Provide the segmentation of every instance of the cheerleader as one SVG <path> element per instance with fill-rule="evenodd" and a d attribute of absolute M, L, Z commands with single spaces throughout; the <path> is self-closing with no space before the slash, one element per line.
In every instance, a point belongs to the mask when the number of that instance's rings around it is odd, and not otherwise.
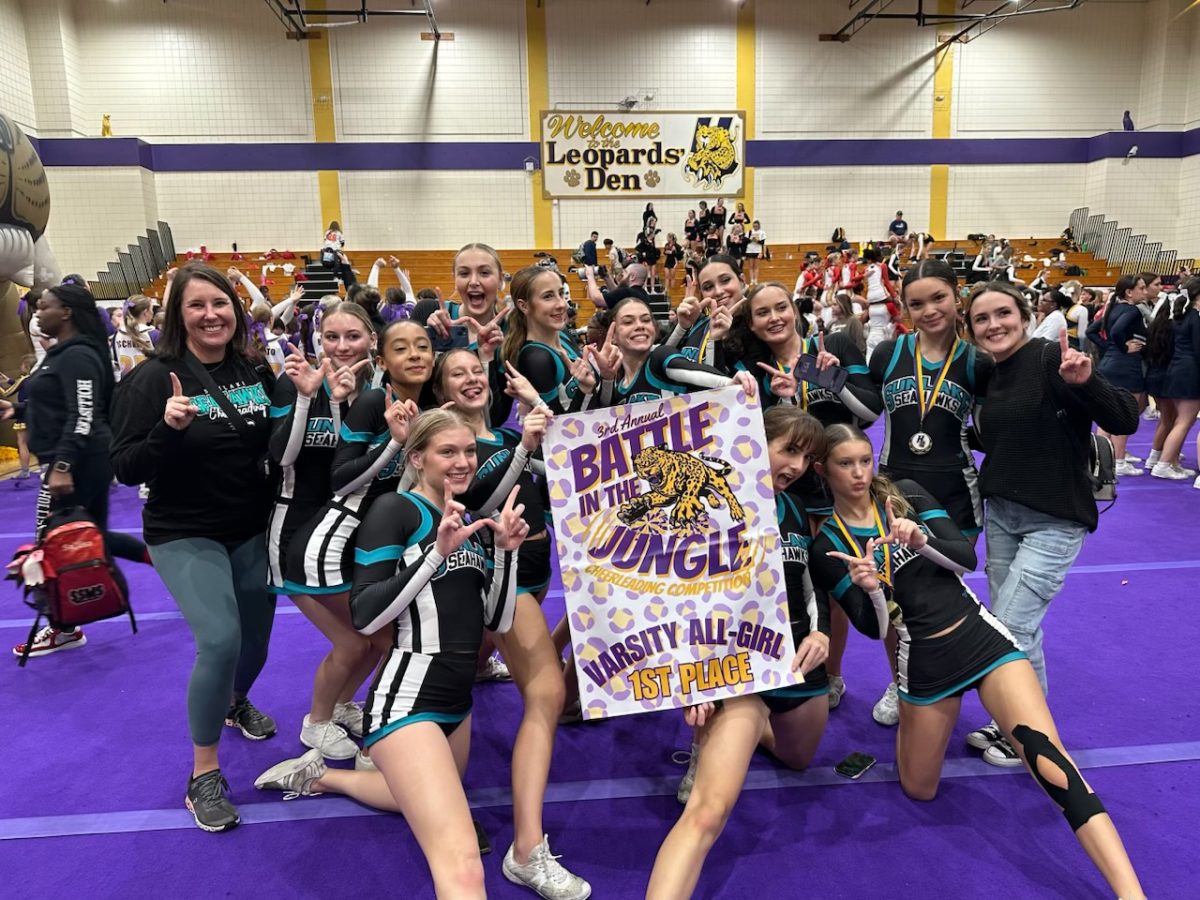
<path fill-rule="evenodd" d="M 20 373 L 18 379 L 12 379 L 0 372 L 0 377 L 8 383 L 0 392 L 0 399 L 19 405 L 28 402 L 26 381 L 38 361 L 34 353 L 22 357 Z M 12 425 L 17 444 L 19 471 L 17 478 L 13 480 L 13 490 L 26 489 L 33 486 L 28 480 L 30 472 L 30 454 L 25 422 L 13 420 Z"/>
<path fill-rule="evenodd" d="M 555 413 L 576 412 L 589 408 L 597 379 L 585 352 L 580 350 L 567 330 L 567 302 L 562 294 L 563 280 L 557 271 L 530 265 L 515 274 L 510 287 L 515 308 L 509 319 L 509 329 L 502 342 L 501 358 L 528 379 L 546 405 Z"/>
<path fill-rule="evenodd" d="M 436 399 L 461 415 L 475 435 L 478 470 L 470 489 L 456 497 L 472 515 L 495 515 L 513 490 L 528 531 L 517 563 L 515 608 L 511 630 L 493 638 L 522 697 L 523 715 L 512 750 L 512 774 L 514 841 L 508 857 L 519 867 L 528 867 L 544 837 L 542 811 L 558 720 L 563 710 L 565 691 L 561 662 L 540 607 L 550 582 L 553 545 L 547 523 L 550 510 L 543 465 L 537 482 L 532 476 L 533 455 L 538 452 L 551 415 L 526 380 L 517 376 L 514 389 L 534 408 L 524 417 L 521 434 L 504 428 L 492 429 L 485 418 L 489 403 L 486 374 L 477 354 L 460 348 L 443 354 L 435 367 L 433 381 Z M 562 869 L 576 895 L 586 883 Z M 483 655 L 490 658 L 491 642 L 485 638 Z"/>
<path fill-rule="evenodd" d="M 896 294 L 895 288 L 890 281 L 887 268 L 882 264 L 882 257 L 877 249 L 869 248 L 864 253 L 863 257 L 867 264 L 865 270 L 863 280 L 866 287 L 865 298 L 868 303 L 868 321 L 866 337 L 866 354 L 869 359 L 877 345 L 894 336 L 893 317 L 889 307 Z"/>
<path fill-rule="evenodd" d="M 1163 396 L 1174 403 L 1176 415 L 1174 424 L 1165 438 L 1160 460 L 1151 470 L 1152 476 L 1184 481 L 1190 474 L 1180 466 L 1181 450 L 1200 413 L 1200 279 L 1192 278 L 1184 287 L 1182 292 L 1188 299 L 1179 305 L 1182 314 L 1173 318 L 1174 346 L 1164 383 Z M 1194 486 L 1200 487 L 1200 479 Z"/>
<path fill-rule="evenodd" d="M 339 792 L 371 807 L 402 814 L 426 857 L 437 896 L 484 898 L 484 871 L 462 779 L 469 755 L 475 656 L 485 629 L 506 633 L 513 626 L 518 552 L 528 530 L 513 490 L 496 520 L 485 518 L 466 524 L 464 507 L 452 497 L 467 490 L 476 471 L 476 436 L 458 413 L 435 409 L 415 419 L 403 456 L 415 475 L 413 490 L 381 496 L 366 516 L 358 538 L 351 605 L 354 626 L 363 633 L 388 635 L 392 650 L 372 685 L 365 716 L 366 740 L 378 771 L 328 769 L 317 751 L 272 767 L 256 780 L 256 787 L 304 795 Z M 543 838 L 523 867 L 506 855 L 503 874 L 511 881 L 560 885 L 574 878 L 557 863 Z M 591 891 L 583 881 L 581 890 L 554 896 L 586 898 Z M 492 531 L 492 541 L 484 542 L 478 533 L 485 527 Z"/>
<path fill-rule="evenodd" d="M 783 565 L 789 620 L 797 653 L 791 667 L 805 677 L 801 684 L 723 700 L 718 706 L 707 702 L 685 709 L 685 723 L 698 729 L 690 768 L 678 795 L 685 809 L 659 849 L 646 895 L 651 900 L 692 896 L 707 855 L 722 832 L 741 791 L 753 752 L 760 746 L 788 768 L 802 770 L 810 764 L 824 732 L 828 716 L 828 687 L 822 663 L 828 651 L 828 608 L 813 591 L 807 570 L 812 537 L 805 508 L 786 489 L 807 470 L 811 459 L 821 453 L 825 438 L 820 422 L 793 407 L 775 407 L 766 413 L 764 422 L 783 553 Z"/>
<path fill-rule="evenodd" d="M 362 709 L 352 698 L 379 659 L 368 640 L 352 629 L 345 591 L 323 594 L 311 591 L 306 583 L 288 582 L 284 572 L 293 538 L 308 523 L 320 515 L 333 494 L 330 478 L 341 424 L 365 385 L 370 383 L 369 361 L 375 350 L 375 334 L 365 309 L 346 300 L 328 308 L 322 320 L 322 344 L 325 354 L 320 367 L 312 368 L 302 352 L 294 349 L 284 362 L 284 376 L 277 382 L 272 400 L 270 452 L 281 472 L 268 529 L 268 570 L 270 590 L 278 594 L 289 594 L 293 602 L 332 644 L 315 674 L 310 709 L 303 719 L 299 740 L 331 760 L 356 757 L 359 748 L 346 736 L 362 737 Z"/>
<path fill-rule="evenodd" d="M 145 360 L 152 351 L 159 338 L 159 332 L 151 326 L 153 315 L 153 302 L 150 298 L 140 295 L 133 295 L 124 302 L 122 323 L 111 337 L 109 342 L 114 362 L 116 377 L 118 381 L 137 365 Z"/>
<path fill-rule="evenodd" d="M 718 345 L 727 333 L 738 304 L 744 298 L 745 285 L 739 260 L 725 254 L 716 254 L 703 263 L 697 272 L 697 279 L 685 284 L 685 296 L 676 311 L 676 327 L 664 343 L 669 346 L 678 348 L 688 359 L 722 370 L 726 367 L 718 357 Z"/>
<path fill-rule="evenodd" d="M 900 682 L 900 725 L 897 735 L 897 766 L 903 791 L 912 799 L 930 801 L 936 796 L 946 747 L 958 718 L 963 693 L 974 688 L 1035 779 L 1063 813 L 1079 841 L 1116 895 L 1125 898 L 1145 897 L 1112 820 L 1063 747 L 1032 666 L 1003 625 L 977 600 L 961 578 L 978 564 L 974 549 L 942 506 L 914 480 L 895 482 L 874 473 L 872 446 L 860 430 L 846 424 L 828 427 L 825 458 L 816 465 L 833 493 L 835 509 L 814 540 L 809 560 L 815 585 L 829 591 L 859 631 L 876 640 L 893 628 L 901 637 L 894 659 Z"/>

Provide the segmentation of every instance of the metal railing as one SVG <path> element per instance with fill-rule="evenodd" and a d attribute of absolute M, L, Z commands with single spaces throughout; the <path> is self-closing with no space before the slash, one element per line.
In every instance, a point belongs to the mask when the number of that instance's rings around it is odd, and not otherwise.
<path fill-rule="evenodd" d="M 97 273 L 96 279 L 91 285 L 94 296 L 101 300 L 122 300 L 134 294 L 141 293 L 161 275 L 175 259 L 176 253 L 170 226 L 166 222 L 158 221 L 157 227 L 140 236 L 123 251 L 118 251 L 116 260 L 107 263 L 107 269 Z"/>
<path fill-rule="evenodd" d="M 1150 242 L 1146 234 L 1133 234 L 1132 228 L 1120 226 L 1115 220 L 1109 220 L 1101 214 L 1096 214 L 1086 207 L 1081 207 L 1071 211 L 1070 226 L 1082 249 L 1094 254 L 1097 258 L 1131 271 L 1149 271 L 1168 276 L 1174 276 L 1183 265 L 1194 270 L 1197 261 L 1193 259 L 1180 259 L 1176 250 L 1164 249 L 1161 242 Z"/>

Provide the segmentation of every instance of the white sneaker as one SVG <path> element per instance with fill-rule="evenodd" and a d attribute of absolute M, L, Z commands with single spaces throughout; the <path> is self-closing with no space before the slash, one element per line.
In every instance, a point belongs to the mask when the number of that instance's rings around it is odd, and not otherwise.
<path fill-rule="evenodd" d="M 1161 412 L 1155 407 L 1148 407 L 1143 414 L 1143 418 L 1148 421 L 1153 421 L 1161 419 Z"/>
<path fill-rule="evenodd" d="M 1132 477 L 1144 475 L 1144 470 L 1138 468 L 1126 459 L 1122 459 L 1116 463 L 1115 472 L 1116 476 L 1123 476 Z"/>
<path fill-rule="evenodd" d="M 1200 489 L 1200 477 L 1197 477 L 1193 484 L 1193 488 L 1198 489 Z"/>
<path fill-rule="evenodd" d="M 966 743 L 973 748 L 984 751 L 1003 739 L 1003 734 L 994 722 L 967 734 Z"/>
<path fill-rule="evenodd" d="M 317 795 L 321 792 L 312 790 L 312 784 L 326 773 L 327 769 L 320 751 L 314 749 L 309 751 L 301 757 L 284 761 L 270 768 L 255 780 L 255 787 L 260 790 L 277 790 L 284 791 L 284 799 L 289 800 L 301 796 Z"/>
<path fill-rule="evenodd" d="M 147 484 L 141 484 L 138 488 L 138 495 L 139 499 L 144 500 L 149 499 L 149 488 Z"/>
<path fill-rule="evenodd" d="M 1135 465 L 1142 464 L 1144 461 L 1144 459 L 1131 454 L 1126 452 L 1124 459 L 1125 462 Z"/>
<path fill-rule="evenodd" d="M 1172 463 L 1172 468 L 1176 471 L 1182 473 L 1185 478 L 1189 478 L 1194 477 L 1199 474 L 1197 470 L 1184 466 L 1180 463 Z"/>
<path fill-rule="evenodd" d="M 496 656 L 489 657 L 483 666 L 476 673 L 476 682 L 512 682 L 512 676 L 506 664 Z"/>
<path fill-rule="evenodd" d="M 892 682 L 888 686 L 884 694 L 872 709 L 872 717 L 877 723 L 886 726 L 896 726 L 899 721 L 899 701 L 896 683 Z"/>
<path fill-rule="evenodd" d="M 348 736 L 345 730 L 333 721 L 311 723 L 309 715 L 305 715 L 300 736 L 301 743 L 321 753 L 323 757 L 336 760 L 344 760 L 354 758 L 358 752 L 358 748 Z"/>
<path fill-rule="evenodd" d="M 1160 461 L 1161 455 L 1160 451 L 1156 450 L 1151 450 L 1144 464 L 1146 469 L 1152 469 L 1154 465 Z"/>
<path fill-rule="evenodd" d="M 998 741 L 987 748 L 983 754 L 984 761 L 994 766 L 1006 768 L 1022 767 L 1022 761 L 1005 738 L 1001 737 Z"/>
<path fill-rule="evenodd" d="M 672 761 L 681 764 L 686 761 L 687 769 L 677 789 L 677 799 L 680 804 L 686 806 L 693 788 L 699 752 L 697 744 L 693 742 L 690 751 L 677 751 L 672 754 Z"/>
<path fill-rule="evenodd" d="M 1170 463 L 1158 462 L 1153 468 L 1150 473 L 1152 477 L 1157 478 L 1171 480 L 1186 480 L 1189 476 L 1182 470 L 1177 468 Z"/>
<path fill-rule="evenodd" d="M 352 701 L 342 703 L 336 703 L 331 720 L 341 726 L 354 738 L 361 738 L 363 734 L 363 708 L 359 703 Z"/>
<path fill-rule="evenodd" d="M 838 707 L 846 690 L 845 682 L 842 676 L 832 675 L 828 677 L 829 686 L 828 703 L 830 711 Z"/>
<path fill-rule="evenodd" d="M 547 900 L 585 900 L 591 896 L 592 889 L 588 882 L 570 872 L 557 861 L 559 857 L 552 855 L 548 845 L 548 837 L 544 837 L 542 841 L 532 852 L 526 865 L 516 863 L 514 847 L 510 847 L 503 860 L 502 871 L 508 881 L 528 887 Z"/>
<path fill-rule="evenodd" d="M 361 750 L 355 755 L 354 769 L 357 771 L 377 771 L 377 768 L 369 756 L 365 754 Z"/>

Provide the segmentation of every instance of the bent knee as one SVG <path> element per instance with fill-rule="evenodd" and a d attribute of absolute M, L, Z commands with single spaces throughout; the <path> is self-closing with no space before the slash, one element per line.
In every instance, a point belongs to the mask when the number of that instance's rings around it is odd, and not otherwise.
<path fill-rule="evenodd" d="M 727 821 L 732 809 L 732 804 L 713 799 L 700 798 L 688 804 L 680 821 L 704 837 L 714 840 L 720 835 Z"/>
<path fill-rule="evenodd" d="M 904 777 L 902 772 L 900 780 L 902 789 L 906 795 L 913 800 L 927 802 L 935 799 L 940 785 L 937 781 L 926 781 Z"/>

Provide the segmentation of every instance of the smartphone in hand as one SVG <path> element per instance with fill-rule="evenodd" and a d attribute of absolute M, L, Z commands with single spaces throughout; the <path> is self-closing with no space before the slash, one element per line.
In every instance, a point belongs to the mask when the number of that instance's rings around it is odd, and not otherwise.
<path fill-rule="evenodd" d="M 433 326 L 427 326 L 427 331 L 435 353 L 441 353 L 452 349 L 467 348 L 470 344 L 470 338 L 467 326 L 451 326 L 448 335 L 444 338 Z"/>
<path fill-rule="evenodd" d="M 800 379 L 828 390 L 834 394 L 840 393 L 848 379 L 848 371 L 842 366 L 831 366 L 823 371 L 818 367 L 816 356 L 809 354 L 802 354 L 797 369 L 797 375 Z"/>

